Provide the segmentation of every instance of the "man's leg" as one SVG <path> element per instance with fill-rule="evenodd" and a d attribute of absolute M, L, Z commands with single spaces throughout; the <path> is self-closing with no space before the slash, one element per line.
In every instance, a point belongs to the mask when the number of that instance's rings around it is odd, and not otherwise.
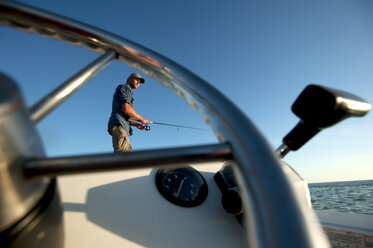
<path fill-rule="evenodd" d="M 132 151 L 132 148 L 130 144 L 127 132 L 124 130 L 122 126 L 114 126 L 109 132 L 112 136 L 112 140 L 114 151 L 115 152 L 128 152 Z"/>

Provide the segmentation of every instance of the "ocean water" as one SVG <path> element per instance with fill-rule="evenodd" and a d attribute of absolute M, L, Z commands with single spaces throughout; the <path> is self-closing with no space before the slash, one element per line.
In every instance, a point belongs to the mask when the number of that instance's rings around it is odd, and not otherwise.
<path fill-rule="evenodd" d="M 373 215 L 373 180 L 365 180 L 363 181 L 332 182 L 324 183 L 315 183 L 309 184 L 309 188 L 311 196 L 312 205 L 314 209 L 319 210 L 327 210 L 341 212 L 364 214 Z"/>

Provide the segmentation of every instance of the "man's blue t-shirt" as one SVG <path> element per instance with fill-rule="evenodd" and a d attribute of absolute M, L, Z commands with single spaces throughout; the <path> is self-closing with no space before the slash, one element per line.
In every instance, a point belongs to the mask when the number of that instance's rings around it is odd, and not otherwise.
<path fill-rule="evenodd" d="M 126 132 L 130 135 L 132 135 L 132 129 L 128 120 L 130 117 L 125 114 L 122 109 L 122 104 L 126 103 L 130 104 L 132 108 L 133 106 L 134 99 L 132 91 L 129 85 L 126 83 L 127 84 L 122 84 L 117 87 L 113 96 L 112 108 L 112 112 L 108 123 L 108 130 L 110 130 L 113 126 L 120 125 L 123 127 Z"/>

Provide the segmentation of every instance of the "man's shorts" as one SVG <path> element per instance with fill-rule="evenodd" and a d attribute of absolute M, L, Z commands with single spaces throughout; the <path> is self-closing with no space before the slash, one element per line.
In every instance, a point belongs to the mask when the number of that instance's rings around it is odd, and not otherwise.
<path fill-rule="evenodd" d="M 122 126 L 118 125 L 113 127 L 109 130 L 109 133 L 112 137 L 113 149 L 114 147 L 114 152 L 128 152 L 132 151 L 132 148 L 130 144 L 127 132 L 124 130 Z"/>

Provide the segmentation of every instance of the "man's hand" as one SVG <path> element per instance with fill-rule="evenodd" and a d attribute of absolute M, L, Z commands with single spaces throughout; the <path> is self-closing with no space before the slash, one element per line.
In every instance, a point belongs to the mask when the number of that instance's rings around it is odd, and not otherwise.
<path fill-rule="evenodd" d="M 145 129 L 145 126 L 139 123 L 136 123 L 134 124 L 138 129 L 143 130 Z"/>
<path fill-rule="evenodd" d="M 147 120 L 148 119 L 142 118 L 138 120 L 143 124 L 146 125 L 150 124 L 149 123 L 149 121 Z"/>

